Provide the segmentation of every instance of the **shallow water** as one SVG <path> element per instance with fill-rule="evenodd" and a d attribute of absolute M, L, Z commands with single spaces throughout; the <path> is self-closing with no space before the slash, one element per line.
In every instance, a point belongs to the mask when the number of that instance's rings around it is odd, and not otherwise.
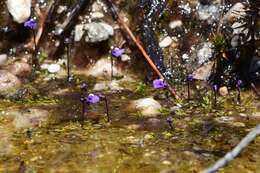
<path fill-rule="evenodd" d="M 88 173 L 99 172 L 122 172 L 126 173 L 157 172 L 167 173 L 174 172 L 198 172 L 213 163 L 236 145 L 260 120 L 249 116 L 254 112 L 259 111 L 259 105 L 252 92 L 246 91 L 242 93 L 243 102 L 241 106 L 231 104 L 231 99 L 219 98 L 217 107 L 205 109 L 197 99 L 189 102 L 184 100 L 180 103 L 182 107 L 170 112 L 169 108 L 177 104 L 172 100 L 160 100 L 163 106 L 162 115 L 151 118 L 142 117 L 138 112 L 131 111 L 126 108 L 130 101 L 137 98 L 144 97 L 137 93 L 128 90 L 114 93 L 107 92 L 111 117 L 111 122 L 107 124 L 103 104 L 92 106 L 86 115 L 86 119 L 83 130 L 78 121 L 81 111 L 79 99 L 80 93 L 71 85 L 71 89 L 59 96 L 39 96 L 37 100 L 22 102 L 1 101 L 0 134 L 1 138 L 0 145 L 0 172 L 53 172 L 57 173 L 76 172 Z M 242 152 L 239 156 L 220 172 L 236 172 L 240 173 L 253 172 L 260 172 L 260 137 Z M 31 109 L 31 108 L 48 111 L 47 120 L 41 123 L 34 119 L 30 126 L 18 129 L 19 119 L 15 121 L 12 112 Z M 172 115 L 175 129 L 170 129 L 165 120 L 168 115 Z M 157 94 L 151 88 L 146 88 L 146 96 Z M 54 85 L 61 90 L 68 86 Z"/>

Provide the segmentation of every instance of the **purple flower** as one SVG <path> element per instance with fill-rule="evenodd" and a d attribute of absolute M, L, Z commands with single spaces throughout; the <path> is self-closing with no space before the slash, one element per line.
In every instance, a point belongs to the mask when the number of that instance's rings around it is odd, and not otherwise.
<path fill-rule="evenodd" d="M 125 53 L 125 49 L 117 48 L 113 48 L 111 52 L 112 56 L 117 58 L 121 56 L 123 56 L 121 55 Z"/>
<path fill-rule="evenodd" d="M 167 87 L 167 84 L 165 80 L 161 79 L 155 79 L 153 82 L 153 88 L 158 89 L 163 89 Z"/>
<path fill-rule="evenodd" d="M 193 80 L 193 75 L 192 74 L 188 74 L 186 78 L 188 82 L 192 82 Z"/>
<path fill-rule="evenodd" d="M 86 101 L 89 103 L 93 104 L 97 103 L 101 101 L 100 97 L 98 95 L 90 94 L 86 97 Z"/>
<path fill-rule="evenodd" d="M 239 88 L 241 87 L 243 83 L 242 80 L 238 80 L 236 85 L 238 89 Z"/>
<path fill-rule="evenodd" d="M 82 82 L 80 85 L 80 89 L 83 91 L 87 91 L 88 86 L 86 82 Z"/>
<path fill-rule="evenodd" d="M 213 86 L 212 87 L 215 92 L 217 92 L 218 88 L 218 85 L 217 84 L 213 84 Z"/>
<path fill-rule="evenodd" d="M 37 26 L 36 20 L 34 19 L 30 19 L 28 20 L 24 23 L 24 27 L 26 27 L 30 29 L 35 30 Z"/>

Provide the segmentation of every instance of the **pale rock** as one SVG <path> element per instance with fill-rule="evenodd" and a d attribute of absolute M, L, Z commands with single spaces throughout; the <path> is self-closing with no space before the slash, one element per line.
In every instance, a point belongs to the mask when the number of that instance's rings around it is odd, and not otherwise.
<path fill-rule="evenodd" d="M 124 89 L 120 86 L 120 80 L 113 80 L 110 82 L 106 81 L 97 83 L 95 84 L 93 90 L 96 91 L 98 91 L 111 90 L 116 91 Z"/>
<path fill-rule="evenodd" d="M 234 121 L 233 126 L 238 127 L 246 127 L 245 123 L 241 122 L 235 122 Z"/>
<path fill-rule="evenodd" d="M 208 80 L 208 79 L 211 74 L 214 63 L 215 62 L 211 61 L 207 63 L 195 70 L 192 74 L 194 79 L 199 80 Z"/>
<path fill-rule="evenodd" d="M 131 57 L 129 55 L 125 54 L 124 53 L 121 57 L 121 61 L 126 62 L 131 60 Z"/>
<path fill-rule="evenodd" d="M 61 67 L 59 64 L 50 64 L 48 67 L 48 72 L 52 73 L 56 73 L 60 71 Z"/>
<path fill-rule="evenodd" d="M 124 89 L 120 86 L 119 82 L 121 81 L 117 80 L 112 80 L 109 86 L 110 90 L 119 91 L 117 90 L 122 90 Z"/>
<path fill-rule="evenodd" d="M 171 37 L 169 36 L 168 36 L 164 38 L 159 42 L 159 46 L 162 48 L 165 48 L 169 46 L 170 46 L 173 41 Z"/>
<path fill-rule="evenodd" d="M 101 83 L 96 83 L 93 88 L 94 91 L 102 91 L 110 89 L 109 88 L 109 87 L 106 82 L 99 82 Z"/>
<path fill-rule="evenodd" d="M 47 110 L 40 109 L 36 108 L 32 108 L 28 109 L 20 111 L 10 112 L 10 116 L 13 116 L 13 125 L 18 129 L 24 128 L 28 128 L 36 126 L 40 126 L 42 123 L 47 121 L 49 113 Z"/>
<path fill-rule="evenodd" d="M 67 10 L 67 6 L 59 6 L 57 10 L 57 13 L 60 14 L 65 11 Z"/>
<path fill-rule="evenodd" d="M 112 26 L 106 23 L 102 22 L 93 22 L 91 23 L 87 24 L 86 23 L 84 27 L 87 32 L 87 36 L 85 37 L 85 41 L 90 43 L 94 43 L 104 41 L 108 39 L 109 37 L 114 35 L 114 30 Z"/>
<path fill-rule="evenodd" d="M 181 20 L 174 20 L 176 21 L 171 21 L 169 24 L 169 28 L 173 29 L 177 28 L 182 27 L 183 24 Z"/>
<path fill-rule="evenodd" d="M 227 13 L 223 16 L 222 21 L 223 23 L 232 22 L 241 17 L 245 16 L 246 14 L 245 9 L 245 5 L 243 3 L 237 2 L 239 3 L 234 4 Z"/>
<path fill-rule="evenodd" d="M 7 0 L 7 6 L 8 10 L 12 16 L 14 20 L 15 21 L 19 23 L 23 23 L 30 17 L 31 13 L 31 0 Z"/>
<path fill-rule="evenodd" d="M 101 12 L 95 12 L 91 13 L 91 18 L 95 19 L 99 19 L 104 17 L 104 14 Z"/>
<path fill-rule="evenodd" d="M 2 96 L 6 96 L 10 95 L 16 91 L 16 89 L 20 87 L 21 86 L 21 82 L 20 81 L 16 76 L 9 72 L 5 70 L 0 70 L 0 95 Z"/>
<path fill-rule="evenodd" d="M 208 42 L 204 42 L 206 43 L 202 43 L 199 47 L 201 47 L 197 52 L 198 64 L 200 64 L 200 65 L 208 61 L 213 55 L 213 51 L 212 47 L 213 47 L 212 43 Z"/>
<path fill-rule="evenodd" d="M 222 96 L 227 96 L 229 92 L 228 93 L 228 88 L 225 86 L 221 87 L 219 89 L 219 94 Z"/>
<path fill-rule="evenodd" d="M 144 98 L 136 100 L 131 102 L 131 107 L 132 107 L 138 111 L 140 111 L 141 115 L 145 117 L 153 117 L 160 114 L 160 110 L 162 106 L 161 105 L 159 102 L 150 97 L 146 98 Z"/>
<path fill-rule="evenodd" d="M 106 58 L 101 58 L 103 59 L 99 59 L 95 64 L 90 66 L 90 67 L 86 72 L 86 74 L 97 78 L 101 78 L 110 79 L 111 77 L 111 64 L 110 60 Z M 122 72 L 116 68 L 115 64 L 113 67 L 113 74 L 116 75 L 122 75 Z"/>
<path fill-rule="evenodd" d="M 182 57 L 183 60 L 188 60 L 189 58 L 188 54 L 183 54 Z"/>
<path fill-rule="evenodd" d="M 31 71 L 31 67 L 28 63 L 22 62 L 15 62 L 15 63 L 9 66 L 8 69 L 11 73 L 19 77 L 25 77 L 29 75 L 30 75 Z"/>
<path fill-rule="evenodd" d="M 74 41 L 76 42 L 80 41 L 82 37 L 84 34 L 84 25 L 83 24 L 79 24 L 75 26 L 75 30 Z"/>
<path fill-rule="evenodd" d="M 172 165 L 172 161 L 171 163 L 169 160 L 166 160 L 162 161 L 162 164 L 167 165 Z"/>
<path fill-rule="evenodd" d="M 250 120 L 252 118 L 253 119 L 260 120 L 260 112 L 257 112 L 253 113 L 250 117 L 249 115 Z"/>
<path fill-rule="evenodd" d="M 234 117 L 226 116 L 221 116 L 223 117 L 219 117 L 215 118 L 216 121 L 220 123 L 231 123 L 236 119 Z"/>
<path fill-rule="evenodd" d="M 1 54 L 0 57 L 0 65 L 4 65 L 7 61 L 7 55 L 5 54 Z"/>
<path fill-rule="evenodd" d="M 197 8 L 198 15 L 200 20 L 206 20 L 209 22 L 207 23 L 212 23 L 217 20 L 219 19 L 220 13 L 220 9 L 219 5 L 213 4 L 209 5 L 205 5 L 199 4 Z"/>
<path fill-rule="evenodd" d="M 41 69 L 46 70 L 48 69 L 49 65 L 50 64 L 42 64 L 40 67 Z"/>

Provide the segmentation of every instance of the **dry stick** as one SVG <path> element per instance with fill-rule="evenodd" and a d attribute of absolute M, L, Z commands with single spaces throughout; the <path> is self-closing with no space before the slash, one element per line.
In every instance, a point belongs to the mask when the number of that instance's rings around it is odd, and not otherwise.
<path fill-rule="evenodd" d="M 224 166 L 229 162 L 232 160 L 246 147 L 259 135 L 260 135 L 260 124 L 258 124 L 255 128 L 248 133 L 246 137 L 244 137 L 240 143 L 231 151 L 227 153 L 224 157 L 220 159 L 212 166 L 202 171 L 201 173 L 211 173 L 215 172 L 219 169 Z"/>
<path fill-rule="evenodd" d="M 165 80 L 166 80 L 164 76 L 162 74 L 157 68 L 156 66 L 153 62 L 149 56 L 146 52 L 142 45 L 141 45 L 132 32 L 129 28 L 125 23 L 122 18 L 118 13 L 112 1 L 111 0 L 107 0 L 108 4 L 109 5 L 112 12 L 114 16 L 114 17 L 117 21 L 125 30 L 130 37 L 134 42 L 145 58 L 146 60 L 159 77 Z M 173 95 L 176 99 L 180 99 L 179 98 L 176 93 L 173 87 L 171 87 L 168 83 L 168 88 L 169 90 Z"/>
<path fill-rule="evenodd" d="M 260 93 L 256 87 L 254 83 L 251 83 L 250 85 L 252 89 L 253 89 L 255 93 L 258 97 L 259 99 L 260 97 Z"/>
<path fill-rule="evenodd" d="M 110 118 L 109 111 L 107 98 L 105 97 L 104 99 L 106 108 L 107 122 L 110 122 Z"/>

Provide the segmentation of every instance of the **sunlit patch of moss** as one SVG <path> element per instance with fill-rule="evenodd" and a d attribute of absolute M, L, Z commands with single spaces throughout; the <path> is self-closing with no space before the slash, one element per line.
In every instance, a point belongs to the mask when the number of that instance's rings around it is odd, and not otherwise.
<path fill-rule="evenodd" d="M 56 104 L 61 103 L 61 100 L 58 98 L 51 96 L 45 96 L 35 95 L 31 98 L 23 100 L 18 100 L 13 102 L 15 103 L 23 105 L 32 105 L 47 104 Z"/>
<path fill-rule="evenodd" d="M 170 108 L 163 107 L 159 110 L 160 112 L 160 113 L 165 115 L 169 115 L 170 112 L 171 114 L 171 112 Z"/>

